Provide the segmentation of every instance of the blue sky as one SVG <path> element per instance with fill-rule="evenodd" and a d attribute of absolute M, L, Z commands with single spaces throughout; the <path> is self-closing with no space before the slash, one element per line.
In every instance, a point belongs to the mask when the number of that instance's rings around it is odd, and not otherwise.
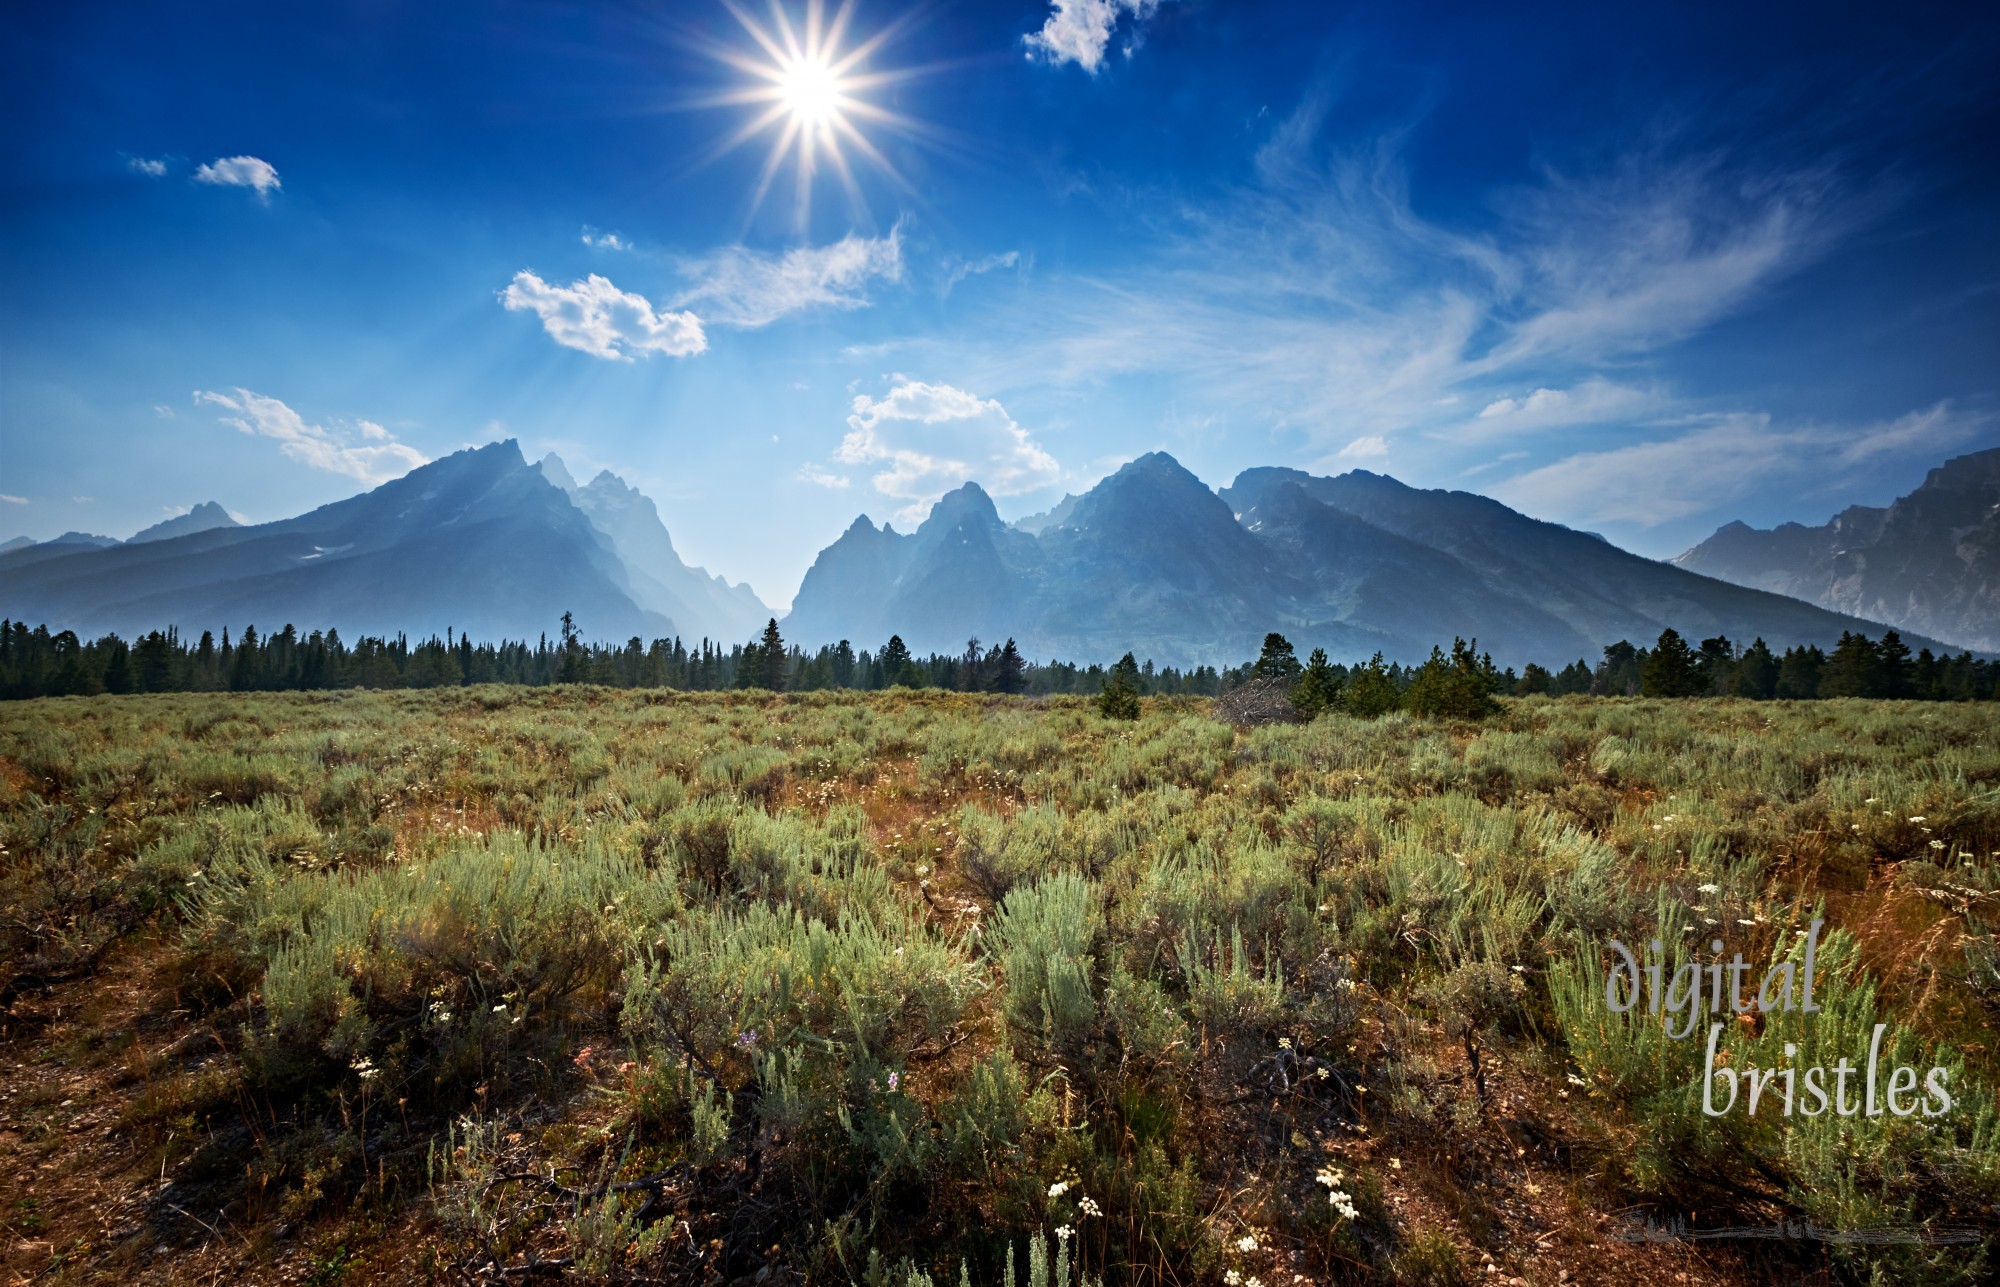
<path fill-rule="evenodd" d="M 2000 441 L 2000 16 L 1976 6 L 1278 4 L 1244 0 L 1076 0 L 851 6 L 824 72 L 809 57 L 780 99 L 754 28 L 784 47 L 768 4 L 367 4 L 9 6 L 0 29 L 0 536 L 84 530 L 120 536 L 209 498 L 253 522 L 283 517 L 495 436 L 563 455 L 579 478 L 608 467 L 654 496 L 683 555 L 785 604 L 814 555 L 862 511 L 906 529 L 944 489 L 979 480 L 1010 517 L 1039 510 L 1147 450 L 1166 449 L 1216 486 L 1253 464 L 1384 471 L 1415 485 L 1465 488 L 1667 557 L 1727 520 L 1820 522 L 1848 503 L 1885 503 L 1948 455 Z M 763 177 L 788 124 L 824 119 L 829 93 L 849 129 L 814 124 L 816 169 L 801 184 L 794 144 Z M 811 18 L 802 3 L 782 11 L 802 39 Z"/>

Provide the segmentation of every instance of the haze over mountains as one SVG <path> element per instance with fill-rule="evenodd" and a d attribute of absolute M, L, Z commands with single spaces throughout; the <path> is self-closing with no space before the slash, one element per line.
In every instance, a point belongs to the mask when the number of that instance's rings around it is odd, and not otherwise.
<path fill-rule="evenodd" d="M 488 639 L 533 639 L 554 631 L 563 612 L 572 612 L 593 637 L 743 638 L 770 614 L 745 588 L 729 586 L 679 563 L 650 503 L 607 473 L 582 490 L 550 480 L 569 477 L 557 460 L 531 466 L 510 439 L 446 457 L 368 492 L 274 524 L 220 527 L 99 548 L 43 543 L 0 555 L 0 614 L 91 634 L 112 630 L 128 635 L 174 624 L 185 632 L 255 624 L 261 629 L 335 627 L 347 635 L 425 635 L 455 629 Z M 646 571 L 635 575 L 626 560 L 643 556 Z"/>
<path fill-rule="evenodd" d="M 1420 490 L 1363 470 L 1328 478 L 1282 468 L 1251 468 L 1217 493 L 1164 453 L 1149 454 L 1043 514 L 1008 524 L 980 486 L 969 483 L 942 498 L 913 533 L 859 519 L 817 557 L 782 625 L 788 640 L 810 647 L 845 639 L 871 649 L 897 633 L 916 652 L 958 652 L 973 635 L 990 643 L 1012 636 L 1029 657 L 1094 662 L 1133 652 L 1164 665 L 1234 664 L 1256 653 L 1265 631 L 1283 630 L 1301 650 L 1322 646 L 1336 659 L 1418 660 L 1455 635 L 1473 636 L 1504 665 L 1589 659 L 1620 638 L 1648 643 L 1669 625 L 1695 640 L 1720 633 L 1743 643 L 1830 645 L 1847 629 L 1881 635 L 1881 623 L 1626 553 L 1597 536 L 1525 517 L 1490 499 L 1461 492 Z M 0 554 L 0 615 L 93 634 L 157 629 L 338 628 L 344 635 L 466 631 L 481 639 L 540 637 L 571 611 L 587 637 L 747 641 L 773 613 L 750 590 L 683 563 L 652 501 L 608 471 L 580 486 L 555 455 L 530 464 L 511 439 L 437 460 L 377 489 L 280 522 L 241 527 L 211 504 L 119 543 L 49 542 Z M 1943 646 L 1920 631 L 1910 646 Z"/>
<path fill-rule="evenodd" d="M 1791 522 L 1767 531 L 1732 522 L 1673 561 L 1680 567 L 1737 583 L 1796 597 L 1830 609 L 1874 618 L 1981 650 L 2000 651 L 2000 447 L 1950 459 L 1929 473 L 1922 486 L 1886 507 L 1852 506 L 1817 528 Z"/>
<path fill-rule="evenodd" d="M 1015 525 L 1002 523 L 985 493 L 972 483 L 946 496 L 912 534 L 859 519 L 820 556 L 805 578 L 784 629 L 794 640 L 875 640 L 897 630 L 914 651 L 957 651 L 972 634 L 988 642 L 1011 635 L 1029 656 L 1105 660 L 1130 649 L 1163 664 L 1233 664 L 1255 654 L 1266 630 L 1282 630 L 1301 651 L 1319 645 L 1340 661 L 1382 652 L 1392 660 L 1418 660 L 1455 635 L 1472 635 L 1503 664 L 1591 659 L 1619 638 L 1648 643 L 1669 625 L 1696 639 L 1723 633 L 1741 645 L 1760 635 L 1771 647 L 1834 642 L 1845 629 L 1881 634 L 1883 627 L 1774 594 L 1732 585 L 1619 550 L 1598 536 L 1527 518 L 1490 499 L 1460 492 L 1419 490 L 1363 470 L 1328 479 L 1278 467 L 1247 470 L 1218 494 L 1164 453 L 1135 460 L 1085 494 Z"/>

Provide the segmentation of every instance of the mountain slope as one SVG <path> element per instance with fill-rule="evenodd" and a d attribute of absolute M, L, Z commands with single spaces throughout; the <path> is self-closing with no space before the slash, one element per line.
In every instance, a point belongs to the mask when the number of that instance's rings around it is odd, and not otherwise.
<path fill-rule="evenodd" d="M 1324 646 L 1337 660 L 1363 659 L 1378 649 L 1394 660 L 1415 661 L 1455 635 L 1473 636 L 1505 666 L 1587 659 L 1621 638 L 1648 645 L 1669 625 L 1695 640 L 1722 633 L 1741 645 L 1761 636 L 1773 647 L 1834 642 L 1844 630 L 1882 634 L 1881 625 L 1632 555 L 1596 536 L 1528 518 L 1492 500 L 1463 493 L 1419 490 L 1365 471 L 1325 479 L 1289 469 L 1249 469 L 1218 495 L 1163 452 L 1136 459 L 1086 493 L 1024 523 L 1002 524 L 985 494 L 971 483 L 942 499 L 914 534 L 902 535 L 860 519 L 823 551 L 806 577 L 784 626 L 788 637 L 809 646 L 841 639 L 876 647 L 894 631 L 917 651 L 956 651 L 969 635 L 990 641 L 1012 635 L 1030 655 L 1107 662 L 1129 649 L 1166 665 L 1232 664 L 1255 654 L 1265 631 L 1282 630 L 1300 650 Z"/>
<path fill-rule="evenodd" d="M 1646 643 L 1670 626 L 1692 640 L 1723 634 L 1741 645 L 1760 635 L 1772 647 L 1833 642 L 1843 629 L 1882 633 L 1881 624 L 1830 612 L 1799 601 L 1702 576 L 1619 549 L 1595 535 L 1527 517 L 1489 498 L 1456 491 L 1414 489 L 1387 477 L 1359 470 L 1327 479 L 1281 470 L 1317 501 L 1450 556 L 1471 570 L 1481 584 L 1562 623 L 1566 630 L 1598 647 L 1622 639 Z M 1578 655 L 1550 634 L 1506 641 L 1489 629 L 1471 601 L 1462 603 L 1468 631 L 1479 630 L 1481 646 L 1492 646 L 1496 656 L 1546 660 Z M 1465 594 L 1462 585 L 1431 587 L 1431 593 Z"/>
<path fill-rule="evenodd" d="M 0 557 L 0 614 L 95 633 L 111 630 L 127 635 L 176 624 L 184 634 L 226 627 L 333 626 L 348 634 L 442 634 L 451 627 L 485 638 L 534 638 L 553 631 L 565 610 L 594 638 L 670 634 L 672 622 L 638 606 L 619 584 L 623 571 L 607 542 L 565 495 L 525 461 L 512 440 L 447 456 L 373 490 L 281 522 L 208 531 L 39 559 L 40 546 Z"/>
<path fill-rule="evenodd" d="M 127 540 L 126 544 L 136 544 L 165 539 L 214 529 L 241 526 L 218 503 L 210 501 L 196 505 L 189 512 L 160 522 L 138 532 Z"/>
<path fill-rule="evenodd" d="M 706 638 L 732 643 L 750 639 L 774 614 L 745 583 L 735 585 L 682 561 L 653 501 L 616 475 L 603 470 L 586 486 L 579 487 L 559 457 L 552 453 L 540 461 L 539 470 L 568 497 L 610 541 L 626 572 L 625 587 L 638 605 L 672 619 L 687 643 Z"/>
<path fill-rule="evenodd" d="M 914 534 L 899 534 L 886 525 L 878 530 L 864 515 L 823 551 L 805 577 L 784 628 L 796 640 L 833 642 L 845 638 L 860 646 L 876 646 L 898 633 L 914 651 L 959 651 L 972 636 L 991 642 L 1021 632 L 1034 617 L 1030 602 L 1042 580 L 1041 551 L 1034 538 L 1001 522 L 988 494 L 970 482 L 941 498 Z"/>
<path fill-rule="evenodd" d="M 1674 560 L 1678 566 L 1734 582 L 1801 598 L 1829 609 L 1872 617 L 1982 651 L 2000 650 L 2000 447 L 1951 459 L 1929 473 L 1922 486 L 1884 508 L 1852 506 L 1818 528 L 1790 522 L 1768 532 L 1732 522 Z"/>

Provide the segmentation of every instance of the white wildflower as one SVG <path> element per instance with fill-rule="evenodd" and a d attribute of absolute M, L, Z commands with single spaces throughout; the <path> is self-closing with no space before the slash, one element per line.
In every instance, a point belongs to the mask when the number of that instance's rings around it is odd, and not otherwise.
<path fill-rule="evenodd" d="M 1094 1218 L 1102 1215 L 1101 1209 L 1094 1199 L 1086 1196 L 1079 1200 L 1079 1209 L 1084 1218 Z"/>
<path fill-rule="evenodd" d="M 1238 1251 L 1247 1253 L 1256 1250 L 1258 1246 L 1258 1242 L 1254 1234 L 1247 1234 L 1236 1240 L 1235 1246 Z"/>
<path fill-rule="evenodd" d="M 1048 1197 L 1055 1198 L 1062 1196 L 1070 1187 L 1069 1181 L 1060 1181 L 1051 1184 L 1048 1189 Z"/>
<path fill-rule="evenodd" d="M 1714 894 L 1719 892 L 1719 885 L 1712 883 L 1704 883 L 1697 887 L 1699 891 L 1704 894 Z"/>

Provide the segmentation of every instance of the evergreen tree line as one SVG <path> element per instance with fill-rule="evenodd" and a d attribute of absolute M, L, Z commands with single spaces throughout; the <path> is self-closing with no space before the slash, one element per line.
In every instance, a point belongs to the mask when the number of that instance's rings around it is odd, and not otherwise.
<path fill-rule="evenodd" d="M 247 626 L 238 638 L 205 632 L 192 644 L 173 629 L 152 632 L 129 644 L 114 633 L 86 642 L 73 633 L 0 620 L 0 699 L 144 692 L 425 688 L 490 683 L 536 686 L 563 683 L 705 691 L 757 688 L 784 691 L 905 687 L 1029 694 L 1098 693 L 1106 680 L 1106 666 L 1028 662 L 1012 639 L 990 647 L 972 639 L 961 654 L 916 655 L 895 635 L 873 652 L 845 641 L 808 652 L 784 641 L 773 619 L 757 639 L 729 646 L 705 638 L 692 647 L 679 638 L 629 639 L 623 646 L 587 642 L 568 613 L 555 638 L 480 644 L 455 632 L 414 642 L 403 635 L 344 640 L 336 629 L 302 634 L 291 625 L 268 635 Z M 1147 695 L 1211 695 L 1223 690 L 1225 679 L 1214 667 L 1156 668 L 1149 662 L 1137 672 L 1138 691 Z"/>
<path fill-rule="evenodd" d="M 1302 664 L 1283 635 L 1270 634 L 1258 659 L 1236 667 L 1158 668 L 1129 654 L 1112 666 L 1026 661 L 1013 639 L 988 646 L 973 638 L 962 653 L 915 655 L 897 635 L 872 652 L 845 641 L 809 652 L 784 641 L 773 619 L 758 638 L 742 644 L 631 637 L 623 646 L 586 642 L 567 613 L 554 639 L 477 643 L 455 632 L 413 643 L 405 635 L 344 640 L 335 629 L 302 634 L 290 625 L 267 636 L 248 626 L 237 639 L 205 632 L 192 644 L 172 629 L 152 632 L 129 644 L 114 633 L 86 642 L 73 633 L 0 620 L 0 699 L 105 693 L 443 687 L 485 683 L 532 685 L 579 683 L 702 691 L 757 688 L 781 691 L 906 687 L 1008 693 L 1098 695 L 1122 712 L 1146 695 L 1219 695 L 1254 679 L 1282 678 L 1301 715 L 1337 708 L 1368 716 L 1403 707 L 1430 714 L 1482 715 L 1495 695 L 1589 693 L 1801 699 L 1847 696 L 1942 700 L 1992 700 L 2000 686 L 2000 663 L 1910 651 L 1894 630 L 1878 641 L 1846 633 L 1831 654 L 1801 646 L 1776 655 L 1759 639 L 1741 651 L 1721 636 L 1692 647 L 1669 628 L 1649 650 L 1624 641 L 1607 647 L 1595 667 L 1580 659 L 1556 671 L 1529 663 L 1518 676 L 1462 640 L 1416 667 L 1374 659 L 1351 666 L 1330 662 L 1319 648 Z"/>
<path fill-rule="evenodd" d="M 1760 637 L 1741 649 L 1723 635 L 1703 640 L 1695 647 L 1669 627 L 1649 650 L 1623 641 L 1606 648 L 1594 669 L 1580 659 L 1556 673 L 1530 663 L 1518 678 L 1507 672 L 1514 693 L 1578 693 L 1640 695 L 1658 697 L 1736 696 L 1757 700 L 1805 700 L 1844 697 L 1945 701 L 1993 700 L 2000 692 L 2000 662 L 1976 659 L 1968 652 L 1936 657 L 1927 647 L 1913 654 L 1898 632 L 1890 629 L 1878 640 L 1846 631 L 1830 654 L 1816 646 L 1796 646 L 1775 654 Z"/>

